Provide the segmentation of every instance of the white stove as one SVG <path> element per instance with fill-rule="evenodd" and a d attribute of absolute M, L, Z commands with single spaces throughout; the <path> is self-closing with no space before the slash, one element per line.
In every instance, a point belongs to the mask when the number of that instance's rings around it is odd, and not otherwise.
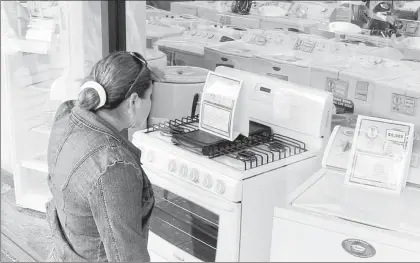
<path fill-rule="evenodd" d="M 420 211 L 417 206 L 420 199 L 420 173 L 411 169 L 406 187 L 400 195 L 381 192 L 356 187 L 345 184 L 345 173 L 349 159 L 352 138 L 355 129 L 342 126 L 336 126 L 331 137 L 324 156 L 322 168 L 317 172 L 289 196 L 287 205 L 275 209 L 273 227 L 273 238 L 270 261 L 324 261 L 382 262 L 420 262 Z"/>
<path fill-rule="evenodd" d="M 154 186 L 156 198 L 155 209 L 152 216 L 149 240 L 149 250 L 153 257 L 172 261 L 268 261 L 270 252 L 272 211 L 274 206 L 285 201 L 284 197 L 302 183 L 313 170 L 320 166 L 319 152 L 324 148 L 326 139 L 329 135 L 332 106 L 332 95 L 326 92 L 305 88 L 279 80 L 225 67 L 217 67 L 217 73 L 243 80 L 242 92 L 246 92 L 248 100 L 247 109 L 253 129 L 249 137 L 240 138 L 232 142 L 223 142 L 203 147 L 193 143 L 187 143 L 182 137 L 197 138 L 198 117 L 188 117 L 155 125 L 142 132 L 134 133 L 133 143 L 142 150 L 143 168 Z M 296 121 L 301 119 L 311 120 L 307 122 Z"/>
<path fill-rule="evenodd" d="M 205 68 L 204 51 L 205 47 L 217 46 L 229 41 L 233 41 L 241 38 L 248 30 L 244 28 L 225 26 L 213 24 L 214 25 L 202 25 L 187 31 L 180 36 L 164 38 L 156 42 L 155 45 L 158 49 L 167 54 L 168 57 L 172 57 L 171 65 L 178 65 L 182 66 L 185 65 Z"/>

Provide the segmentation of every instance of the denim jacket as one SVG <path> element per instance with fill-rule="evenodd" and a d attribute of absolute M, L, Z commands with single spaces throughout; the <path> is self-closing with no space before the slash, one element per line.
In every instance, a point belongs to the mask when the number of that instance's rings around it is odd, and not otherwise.
<path fill-rule="evenodd" d="M 154 204 L 154 196 L 150 182 L 141 167 L 140 158 L 142 152 L 126 139 L 113 127 L 93 112 L 87 111 L 75 106 L 74 101 L 67 101 L 60 106 L 56 114 L 50 137 L 48 149 L 48 182 L 53 198 L 47 205 L 47 215 L 54 241 L 52 256 L 55 261 L 132 261 L 149 262 L 150 258 L 147 250 L 148 232 L 148 223 Z"/>

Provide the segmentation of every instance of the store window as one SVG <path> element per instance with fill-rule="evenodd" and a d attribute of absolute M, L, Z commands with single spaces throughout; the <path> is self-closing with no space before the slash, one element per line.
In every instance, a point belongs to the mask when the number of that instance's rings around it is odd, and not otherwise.
<path fill-rule="evenodd" d="M 103 33 L 104 23 L 100 1 L 1 1 L 1 29 L 2 84 L 1 88 L 2 122 L 2 167 L 14 174 L 17 206 L 43 211 L 45 203 L 51 196 L 47 184 L 47 162 L 46 155 L 49 136 L 53 118 L 57 108 L 62 101 L 76 98 L 80 86 L 80 82 L 89 72 L 93 64 L 109 51 L 102 49 L 106 37 Z"/>

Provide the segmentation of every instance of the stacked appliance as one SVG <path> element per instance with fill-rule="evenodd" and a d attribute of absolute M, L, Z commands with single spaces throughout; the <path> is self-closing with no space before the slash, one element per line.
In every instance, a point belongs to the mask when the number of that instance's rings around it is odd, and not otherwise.
<path fill-rule="evenodd" d="M 265 261 L 269 260 L 272 215 L 274 206 L 285 201 L 285 196 L 306 179 L 308 174 L 319 166 L 320 161 L 317 157 L 324 145 L 329 134 L 332 106 L 332 95 L 326 92 L 303 88 L 287 82 L 225 67 L 216 68 L 217 75 L 208 75 L 223 83 L 224 79 L 234 78 L 243 80 L 242 92 L 246 93 L 248 114 L 250 118 L 250 133 L 248 137 L 241 136 L 232 142 L 219 138 L 198 130 L 198 116 L 183 118 L 152 126 L 145 131 L 135 133 L 133 143 L 142 150 L 143 168 L 152 182 L 156 198 L 155 208 L 151 217 L 148 249 L 152 258 L 171 261 Z M 302 122 L 302 118 L 311 121 Z"/>
<path fill-rule="evenodd" d="M 203 25 L 187 31 L 182 36 L 170 37 L 160 40 L 155 43 L 156 47 L 167 55 L 169 64 L 167 65 L 186 65 L 205 68 L 204 53 L 204 47 L 213 46 L 217 46 L 225 42 L 239 39 L 249 31 L 244 28 L 229 26 L 224 26 L 215 24 L 213 25 Z"/>
<path fill-rule="evenodd" d="M 152 106 L 148 122 L 151 125 L 174 119 L 179 119 L 183 117 L 195 115 L 195 110 L 205 82 L 208 72 L 206 69 L 187 66 L 168 66 L 163 69 L 163 75 L 162 80 L 154 82 L 152 94 Z"/>
<path fill-rule="evenodd" d="M 287 205 L 275 209 L 273 224 L 273 237 L 270 261 L 393 261 L 420 262 L 420 213 L 418 207 L 420 179 L 419 162 L 412 159 L 407 186 L 400 195 L 352 186 L 345 184 L 345 174 L 350 155 L 350 150 L 354 132 L 353 128 L 341 126 L 336 126 L 325 151 L 322 168 L 296 190 L 290 197 Z M 420 154 L 420 141 L 416 142 L 413 150 Z M 420 125 L 420 118 L 412 117 L 411 119 L 416 126 Z"/>

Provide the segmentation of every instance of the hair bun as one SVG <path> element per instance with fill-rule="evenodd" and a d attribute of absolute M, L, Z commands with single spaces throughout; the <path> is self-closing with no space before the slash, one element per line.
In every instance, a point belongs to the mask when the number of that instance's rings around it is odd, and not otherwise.
<path fill-rule="evenodd" d="M 82 108 L 89 110 L 97 110 L 105 105 L 106 101 L 106 93 L 104 88 L 98 83 L 94 81 L 86 81 L 82 86 L 80 90 L 79 97 L 79 106 Z"/>

